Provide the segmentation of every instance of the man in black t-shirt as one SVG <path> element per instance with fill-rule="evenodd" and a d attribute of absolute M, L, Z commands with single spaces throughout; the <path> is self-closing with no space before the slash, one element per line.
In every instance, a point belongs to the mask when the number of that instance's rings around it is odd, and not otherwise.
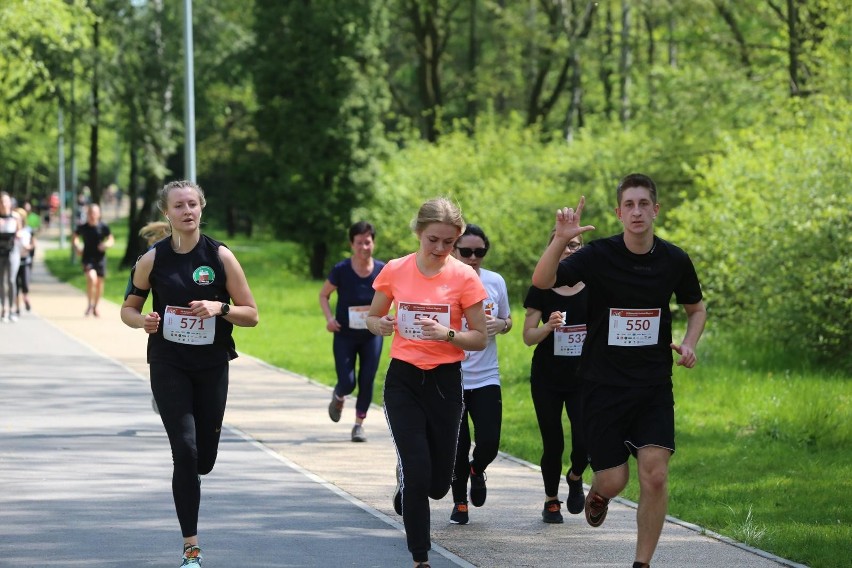
<path fill-rule="evenodd" d="M 595 227 L 579 225 L 585 198 L 581 198 L 576 210 L 567 208 L 557 210 L 555 236 L 536 266 L 531 283 L 542 290 L 583 281 L 588 291 L 587 335 L 581 358 L 581 374 L 584 380 L 584 426 L 594 479 L 585 504 L 586 521 L 595 528 L 604 522 L 609 501 L 622 491 L 629 480 L 629 455 L 636 456 L 640 491 L 637 519 L 637 543 L 634 567 L 649 567 L 666 517 L 668 461 L 674 452 L 674 404 L 672 392 L 672 351 L 680 355 L 676 363 L 691 369 L 696 363 L 695 349 L 704 328 L 706 316 L 700 285 L 693 265 L 685 251 L 654 235 L 654 222 L 660 209 L 655 182 L 643 174 L 629 174 L 618 184 L 616 213 L 625 231 L 612 237 L 596 240 L 560 262 L 560 256 L 569 240 Z M 670 300 L 673 294 L 687 315 L 686 333 L 680 345 L 672 342 Z"/>
<path fill-rule="evenodd" d="M 88 305 L 85 315 L 99 316 L 97 308 L 99 301 L 103 294 L 105 276 L 106 272 L 106 250 L 114 245 L 114 238 L 108 226 L 101 221 L 101 213 L 99 205 L 92 204 L 87 207 L 87 222 L 78 226 L 73 237 L 72 245 L 76 253 L 81 256 L 83 270 L 87 280 L 87 291 Z"/>

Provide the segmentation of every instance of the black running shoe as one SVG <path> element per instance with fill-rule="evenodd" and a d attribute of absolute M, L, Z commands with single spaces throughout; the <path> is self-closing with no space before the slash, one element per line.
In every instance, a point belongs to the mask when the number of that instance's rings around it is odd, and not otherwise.
<path fill-rule="evenodd" d="M 604 521 L 608 511 L 608 506 L 610 499 L 605 498 L 594 492 L 590 491 L 585 501 L 585 516 L 588 524 L 593 527 L 599 527 Z"/>
<path fill-rule="evenodd" d="M 464 525 L 469 522 L 468 507 L 468 502 L 458 502 L 454 504 L 453 510 L 450 517 L 450 522 L 454 524 Z"/>
<path fill-rule="evenodd" d="M 471 465 L 470 474 L 470 501 L 473 506 L 480 507 L 484 505 L 487 496 L 486 477 L 485 473 L 480 474 L 476 474 Z"/>
<path fill-rule="evenodd" d="M 553 500 L 551 501 L 545 501 L 542 513 L 542 519 L 545 523 L 556 524 L 561 524 L 564 522 L 561 512 L 561 501 L 557 500 Z"/>
<path fill-rule="evenodd" d="M 568 485 L 569 493 L 567 499 L 567 506 L 568 512 L 575 515 L 584 511 L 585 497 L 582 478 L 575 480 L 570 480 L 570 471 L 566 476 L 566 480 Z"/>

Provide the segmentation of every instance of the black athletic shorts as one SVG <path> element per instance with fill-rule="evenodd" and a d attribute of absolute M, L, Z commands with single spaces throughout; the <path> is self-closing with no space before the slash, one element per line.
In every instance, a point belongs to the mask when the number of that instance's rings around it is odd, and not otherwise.
<path fill-rule="evenodd" d="M 106 267 L 106 258 L 99 260 L 84 260 L 82 264 L 84 273 L 86 273 L 93 269 L 95 270 L 98 277 L 105 277 Z"/>
<path fill-rule="evenodd" d="M 656 446 L 675 451 L 674 418 L 674 401 L 671 383 L 653 386 L 631 387 L 604 385 L 586 382 L 584 386 L 584 400 L 583 415 L 587 446 L 592 470 L 599 471 L 625 464 L 631 454 L 635 457 L 638 449 L 647 446 Z"/>

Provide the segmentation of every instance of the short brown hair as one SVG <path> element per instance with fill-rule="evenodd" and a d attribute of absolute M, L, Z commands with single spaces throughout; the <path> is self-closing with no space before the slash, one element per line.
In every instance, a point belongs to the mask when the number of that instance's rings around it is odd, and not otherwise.
<path fill-rule="evenodd" d="M 637 187 L 647 188 L 650 192 L 652 201 L 655 205 L 657 202 L 657 188 L 655 182 L 647 175 L 639 173 L 631 173 L 624 177 L 619 183 L 617 187 L 617 203 L 620 207 L 622 195 L 624 190 Z"/>

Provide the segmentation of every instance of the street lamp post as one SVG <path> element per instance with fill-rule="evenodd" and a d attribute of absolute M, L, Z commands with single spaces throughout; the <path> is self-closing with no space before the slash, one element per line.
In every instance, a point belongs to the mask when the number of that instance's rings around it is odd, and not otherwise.
<path fill-rule="evenodd" d="M 185 136 L 185 171 L 186 179 L 196 183 L 195 129 L 194 104 L 193 32 L 192 27 L 192 0 L 184 0 L 183 5 L 184 35 L 184 57 L 185 68 L 184 72 L 185 86 L 184 94 Z"/>

